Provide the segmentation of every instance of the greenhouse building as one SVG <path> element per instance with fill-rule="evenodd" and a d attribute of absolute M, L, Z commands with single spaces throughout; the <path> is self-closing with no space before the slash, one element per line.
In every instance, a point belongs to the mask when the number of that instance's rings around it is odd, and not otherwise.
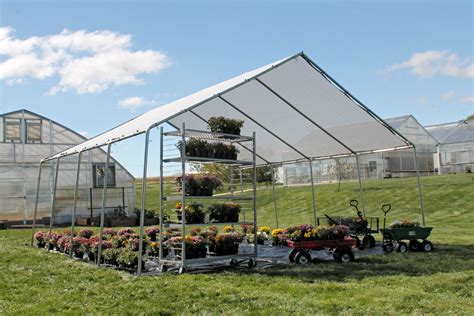
<path fill-rule="evenodd" d="M 455 173 L 472 172 L 474 168 L 474 118 L 471 116 L 470 118 L 456 122 L 436 125 L 426 126 L 427 130 L 435 137 L 440 144 L 439 147 L 439 154 L 438 167 L 440 174 L 449 173 Z"/>
<path fill-rule="evenodd" d="M 407 177 L 416 176 L 415 159 L 414 154 L 412 149 L 400 149 L 395 151 L 381 152 L 365 154 L 359 156 L 361 172 L 362 179 L 377 179 Z M 383 120 L 387 123 L 395 130 L 415 145 L 419 165 L 420 173 L 425 176 L 436 174 L 435 164 L 438 142 L 411 114 L 397 117 L 389 118 Z M 331 182 L 336 181 L 340 177 L 344 180 L 358 180 L 357 166 L 355 157 L 339 157 L 341 158 L 322 160 L 313 162 L 313 171 L 314 181 L 319 182 Z M 279 181 L 286 185 L 310 183 L 309 167 L 307 163 L 297 163 L 283 166 L 280 170 Z"/>
<path fill-rule="evenodd" d="M 87 140 L 85 137 L 55 121 L 27 110 L 20 110 L 12 112 L 0 114 L 0 220 L 5 221 L 23 223 L 29 222 L 33 218 L 38 174 L 39 161 L 43 158 Z M 101 193 L 106 155 L 101 149 L 94 149 L 83 156 L 81 164 L 81 173 L 77 203 L 77 209 L 78 217 L 88 218 L 97 216 L 101 208 Z M 109 211 L 119 210 L 126 214 L 135 207 L 135 188 L 134 177 L 121 165 L 111 157 L 108 182 L 109 193 L 107 207 Z M 77 158 L 66 158 L 61 161 L 60 174 L 57 185 L 55 211 L 58 215 L 54 217 L 56 223 L 66 223 L 71 221 L 71 208 L 73 197 L 77 164 Z M 51 210 L 52 193 L 55 165 L 55 161 L 43 164 L 43 176 L 41 180 L 37 218 L 49 217 Z"/>

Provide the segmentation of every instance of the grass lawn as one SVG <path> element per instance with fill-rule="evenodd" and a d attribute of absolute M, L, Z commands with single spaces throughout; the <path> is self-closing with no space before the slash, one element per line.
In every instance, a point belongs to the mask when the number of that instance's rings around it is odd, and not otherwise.
<path fill-rule="evenodd" d="M 427 215 L 427 225 L 435 227 L 431 239 L 436 247 L 434 253 L 414 253 L 371 256 L 350 264 L 322 263 L 306 266 L 281 266 L 270 269 L 197 275 L 171 275 L 136 278 L 128 273 L 100 268 L 27 246 L 31 231 L 12 230 L 0 231 L 0 314 L 42 314 L 57 313 L 80 314 L 87 313 L 118 314 L 196 313 L 205 314 L 225 313 L 234 314 L 307 314 L 344 312 L 357 314 L 374 313 L 437 313 L 474 314 L 474 182 L 471 174 L 422 178 Z M 393 203 L 389 221 L 402 218 L 420 219 L 415 178 L 364 182 L 367 216 L 381 216 L 380 205 L 388 202 Z M 312 222 L 311 195 L 309 186 L 277 189 L 280 226 Z M 336 193 L 334 184 L 316 186 L 318 214 L 352 214 L 347 202 L 352 198 L 358 198 L 357 183 L 343 183 L 341 191 Z M 270 189 L 263 188 L 258 191 L 259 224 L 276 225 Z M 146 206 L 153 209 L 158 204 L 156 184 L 150 183 Z"/>

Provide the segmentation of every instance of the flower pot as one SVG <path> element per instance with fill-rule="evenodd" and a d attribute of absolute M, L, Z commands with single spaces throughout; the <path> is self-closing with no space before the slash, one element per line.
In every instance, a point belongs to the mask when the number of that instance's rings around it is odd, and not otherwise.
<path fill-rule="evenodd" d="M 76 251 L 75 253 L 74 251 L 74 256 L 79 259 L 82 259 L 84 257 L 84 253 L 80 251 Z"/>
<path fill-rule="evenodd" d="M 239 245 L 237 242 L 236 244 L 232 245 L 229 246 L 229 245 L 224 246 L 216 245 L 216 254 L 220 256 L 227 255 L 231 255 L 236 254 L 238 253 Z"/>
<path fill-rule="evenodd" d="M 40 248 L 44 248 L 46 245 L 46 243 L 44 242 L 37 242 L 37 247 Z"/>

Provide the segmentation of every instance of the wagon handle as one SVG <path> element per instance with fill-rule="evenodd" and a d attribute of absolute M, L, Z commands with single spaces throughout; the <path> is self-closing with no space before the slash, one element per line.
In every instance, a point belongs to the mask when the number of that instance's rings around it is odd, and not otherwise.
<path fill-rule="evenodd" d="M 382 210 L 385 215 L 391 210 L 391 204 L 383 204 L 382 206 Z"/>
<path fill-rule="evenodd" d="M 350 200 L 350 206 L 354 207 L 358 212 L 358 204 L 359 204 L 358 200 L 354 199 Z"/>

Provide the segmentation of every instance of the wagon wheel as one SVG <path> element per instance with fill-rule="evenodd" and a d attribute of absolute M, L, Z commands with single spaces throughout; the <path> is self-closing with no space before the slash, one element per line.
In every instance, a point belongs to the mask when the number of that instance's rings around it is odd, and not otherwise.
<path fill-rule="evenodd" d="M 386 242 L 382 247 L 384 252 L 389 253 L 393 251 L 394 250 L 393 243 L 391 242 Z"/>
<path fill-rule="evenodd" d="M 297 249 L 293 249 L 290 253 L 289 256 L 289 260 L 292 264 L 293 263 L 295 262 L 294 258 L 295 260 L 295 255 L 296 255 L 298 251 Z"/>
<path fill-rule="evenodd" d="M 304 251 L 299 251 L 295 256 L 295 263 L 298 264 L 305 265 L 310 263 L 311 261 L 311 256 L 308 252 Z"/>
<path fill-rule="evenodd" d="M 375 238 L 371 235 L 366 235 L 363 237 L 362 244 L 363 244 L 365 248 L 374 248 L 375 246 Z"/>
<path fill-rule="evenodd" d="M 363 241 L 361 241 L 359 237 L 356 235 L 352 236 L 351 237 L 355 239 L 356 239 L 356 247 L 360 250 L 364 250 L 365 247 Z"/>
<path fill-rule="evenodd" d="M 408 251 L 408 247 L 406 243 L 404 242 L 398 242 L 396 247 L 396 251 L 398 252 L 405 253 Z"/>
<path fill-rule="evenodd" d="M 416 251 L 420 251 L 422 249 L 421 244 L 420 242 L 419 242 L 415 239 L 411 240 L 410 239 L 409 246 L 409 251 L 416 252 Z"/>
<path fill-rule="evenodd" d="M 230 259 L 229 263 L 232 267 L 233 266 L 237 265 L 238 261 L 237 263 L 237 259 L 233 258 L 231 259 Z"/>
<path fill-rule="evenodd" d="M 256 266 L 257 264 L 256 260 L 252 259 L 254 258 L 249 258 L 248 267 L 251 268 Z"/>
<path fill-rule="evenodd" d="M 336 249 L 333 253 L 333 257 L 335 261 L 341 263 L 345 263 L 349 262 L 354 261 L 354 256 L 353 252 L 349 249 L 345 248 L 347 249 Z"/>
<path fill-rule="evenodd" d="M 427 240 L 424 240 L 421 244 L 421 249 L 426 252 L 431 252 L 433 250 L 433 246 L 431 242 Z"/>

